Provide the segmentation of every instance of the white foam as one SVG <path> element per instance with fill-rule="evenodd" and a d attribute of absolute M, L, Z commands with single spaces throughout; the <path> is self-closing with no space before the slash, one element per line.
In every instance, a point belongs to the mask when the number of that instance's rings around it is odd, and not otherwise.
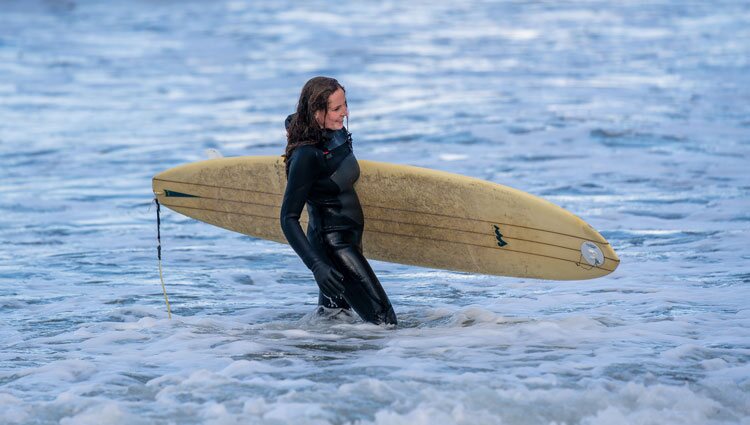
<path fill-rule="evenodd" d="M 2 415 L 0 415 L 3 421 L 9 424 L 22 424 L 27 423 L 31 416 L 28 407 L 24 405 L 23 401 L 13 395 L 6 393 L 0 393 L 0 410 L 2 410 Z"/>
<path fill-rule="evenodd" d="M 444 153 L 446 154 L 441 154 L 439 155 L 439 159 L 445 161 L 459 161 L 464 160 L 469 158 L 468 155 L 462 154 L 454 154 Z"/>
<path fill-rule="evenodd" d="M 719 405 L 714 401 L 695 393 L 686 387 L 672 387 L 660 385 L 648 386 L 629 383 L 623 385 L 605 384 L 578 390 L 556 389 L 478 389 L 460 393 L 425 391 L 417 405 L 395 409 L 388 408 L 377 411 L 373 420 L 357 422 L 363 424 L 464 424 L 468 423 L 489 424 L 505 423 L 526 424 L 554 423 L 609 424 L 659 424 L 666 423 L 707 424 L 715 414 Z M 547 407 L 543 409 L 534 408 L 542 405 Z"/>
<path fill-rule="evenodd" d="M 82 410 L 70 416 L 64 417 L 59 421 L 60 425 L 101 425 L 105 424 L 110 425 L 135 425 L 148 423 L 125 411 L 116 403 L 112 402 L 103 402 Z"/>

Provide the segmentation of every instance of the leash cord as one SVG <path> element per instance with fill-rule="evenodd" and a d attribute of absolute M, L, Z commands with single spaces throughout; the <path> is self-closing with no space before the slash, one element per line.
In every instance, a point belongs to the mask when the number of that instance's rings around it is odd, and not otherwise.
<path fill-rule="evenodd" d="M 157 249 L 158 263 L 159 275 L 166 305 L 168 314 L 168 318 L 171 319 L 171 309 L 168 298 L 166 288 L 163 277 L 162 268 L 161 248 L 160 227 L 160 204 L 157 198 L 154 198 L 154 202 L 156 203 L 157 223 Z"/>

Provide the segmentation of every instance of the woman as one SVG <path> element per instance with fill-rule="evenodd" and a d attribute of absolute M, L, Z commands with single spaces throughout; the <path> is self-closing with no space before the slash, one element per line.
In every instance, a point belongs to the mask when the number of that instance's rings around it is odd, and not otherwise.
<path fill-rule="evenodd" d="M 287 145 L 284 157 L 288 179 L 280 214 L 281 226 L 287 240 L 313 274 L 319 288 L 319 306 L 329 308 L 354 309 L 362 319 L 375 324 L 396 324 L 397 320 L 389 299 L 362 252 L 361 240 L 364 224 L 362 209 L 353 185 L 359 176 L 359 167 L 352 151 L 351 135 L 344 126 L 344 118 L 348 119 L 348 111 L 344 88 L 334 78 L 316 77 L 308 81 L 302 89 L 295 114 L 286 119 Z M 306 203 L 309 219 L 306 237 L 298 220 Z"/>

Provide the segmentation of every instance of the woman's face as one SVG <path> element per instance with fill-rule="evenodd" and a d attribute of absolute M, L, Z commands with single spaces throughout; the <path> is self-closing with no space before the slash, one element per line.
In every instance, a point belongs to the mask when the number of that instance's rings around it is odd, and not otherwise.
<path fill-rule="evenodd" d="M 329 96 L 327 104 L 327 112 L 322 110 L 316 112 L 315 116 L 318 124 L 327 129 L 336 130 L 343 128 L 344 118 L 348 116 L 348 109 L 345 94 L 345 92 L 340 88 Z"/>

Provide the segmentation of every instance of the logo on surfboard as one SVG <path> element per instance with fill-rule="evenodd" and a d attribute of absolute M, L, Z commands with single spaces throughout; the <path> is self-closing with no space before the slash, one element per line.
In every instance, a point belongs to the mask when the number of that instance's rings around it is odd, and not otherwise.
<path fill-rule="evenodd" d="M 502 239 L 503 237 L 498 226 L 497 225 L 493 225 L 495 233 L 495 236 L 498 242 L 498 246 L 501 247 L 508 245 L 508 243 Z"/>
<path fill-rule="evenodd" d="M 193 198 L 198 197 L 198 196 L 175 191 L 168 190 L 164 189 L 164 195 L 167 197 L 182 197 Z"/>

